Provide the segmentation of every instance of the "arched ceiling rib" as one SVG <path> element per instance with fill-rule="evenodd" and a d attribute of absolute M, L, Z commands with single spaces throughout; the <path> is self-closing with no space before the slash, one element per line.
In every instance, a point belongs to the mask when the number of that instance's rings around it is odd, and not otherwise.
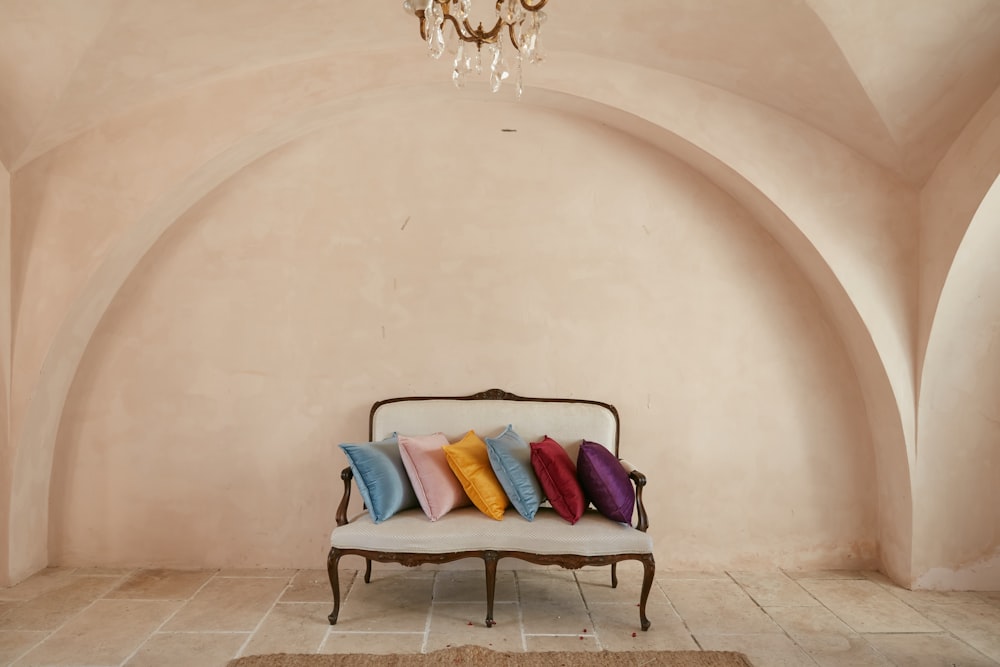
<path fill-rule="evenodd" d="M 1000 4 L 994 0 L 886 0 L 863 4 L 824 0 L 633 0 L 625 5 L 604 0 L 553 1 L 545 41 L 552 58 L 565 51 L 646 66 L 695 79 L 766 104 L 818 128 L 914 183 L 922 183 L 968 119 L 1000 84 Z M 412 44 L 414 59 L 423 57 L 415 19 L 406 16 L 396 0 L 352 4 L 327 0 L 220 0 L 208 3 L 191 0 L 93 0 L 83 3 L 73 0 L 0 0 L 0 159 L 12 170 L 104 119 L 234 72 L 345 52 L 376 51 Z M 449 64 L 427 62 L 447 79 Z M 593 81 L 595 89 L 621 82 Z M 487 20 L 487 2 L 477 6 Z"/>

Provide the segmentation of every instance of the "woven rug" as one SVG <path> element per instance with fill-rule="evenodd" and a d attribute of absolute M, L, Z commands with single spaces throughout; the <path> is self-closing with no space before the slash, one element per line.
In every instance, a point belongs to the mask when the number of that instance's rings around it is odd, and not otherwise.
<path fill-rule="evenodd" d="M 521 667 L 636 667 L 655 666 L 682 667 L 752 667 L 752 663 L 741 653 L 705 651 L 565 652 L 549 652 L 527 653 L 499 652 L 475 645 L 440 650 L 426 654 L 395 654 L 383 655 L 361 654 L 278 654 L 249 656 L 230 661 L 227 667 L 398 667 L 447 665 Z"/>

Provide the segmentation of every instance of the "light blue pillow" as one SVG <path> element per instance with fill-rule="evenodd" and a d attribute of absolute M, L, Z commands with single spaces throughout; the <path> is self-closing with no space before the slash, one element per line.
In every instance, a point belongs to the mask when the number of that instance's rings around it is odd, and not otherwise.
<path fill-rule="evenodd" d="M 488 456 L 495 475 L 517 511 L 527 520 L 533 521 L 541 502 L 546 498 L 532 466 L 530 445 L 514 431 L 512 425 L 508 426 L 497 438 L 485 438 Z"/>
<path fill-rule="evenodd" d="M 347 443 L 338 445 L 346 455 L 364 502 L 376 524 L 386 520 L 398 512 L 418 505 L 418 501 L 402 462 L 399 451 L 397 433 L 378 442 L 364 443 Z"/>

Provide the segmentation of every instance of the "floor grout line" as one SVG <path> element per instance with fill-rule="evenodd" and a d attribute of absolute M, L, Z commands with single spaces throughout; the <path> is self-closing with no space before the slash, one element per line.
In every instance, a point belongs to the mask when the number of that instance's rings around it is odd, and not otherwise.
<path fill-rule="evenodd" d="M 425 620 L 425 624 L 422 642 L 420 652 L 422 654 L 426 654 L 429 641 L 430 630 L 433 617 L 433 612 L 435 604 L 435 596 L 438 583 L 438 575 L 436 570 L 432 575 L 431 594 L 431 598 L 427 613 Z"/>
<path fill-rule="evenodd" d="M 241 656 L 255 637 L 257 633 L 265 621 L 270 615 L 282 597 L 288 590 L 299 571 L 288 578 L 285 586 L 278 594 L 267 610 L 250 633 L 244 642 L 236 652 L 233 658 Z M 321 641 L 320 646 L 322 645 L 323 641 Z M 219 577 L 222 578 L 229 578 L 227 577 Z"/>
<path fill-rule="evenodd" d="M 577 572 L 573 571 L 572 574 L 581 600 L 588 617 L 593 639 L 597 642 L 598 649 L 603 651 L 603 645 L 600 640 L 599 635 L 590 606 L 584 594 L 582 585 L 577 575 Z M 584 633 L 586 633 L 588 629 L 584 629 Z"/>
<path fill-rule="evenodd" d="M 206 579 L 188 598 L 184 599 L 175 611 L 168 615 L 166 619 L 143 639 L 129 655 L 120 663 L 120 667 L 124 667 L 141 649 L 149 640 L 152 636 L 156 634 L 180 612 L 199 593 L 214 579 L 218 571 L 216 570 L 213 574 Z M 154 600 L 157 601 L 174 601 L 172 600 Z M 120 598 L 113 598 L 116 600 L 122 599 Z M 155 601 L 153 600 L 144 600 L 147 601 Z"/>
<path fill-rule="evenodd" d="M 520 590 L 520 579 L 518 573 L 514 570 L 513 577 L 514 581 L 515 597 L 517 601 L 517 611 L 518 623 L 521 636 L 521 641 L 522 651 L 527 652 L 527 636 L 524 621 L 523 605 Z"/>
<path fill-rule="evenodd" d="M 17 662 L 24 658 L 27 654 L 39 647 L 75 618 L 82 614 L 88 609 L 94 606 L 98 600 L 103 599 L 103 595 L 107 595 L 107 590 L 102 596 L 96 598 L 75 613 L 70 615 L 60 624 L 56 628 L 49 631 L 42 631 L 48 633 L 35 644 L 19 655 L 12 661 L 12 664 Z M 122 582 L 132 575 L 118 575 Z M 72 576 L 77 568 L 68 572 L 68 576 Z M 45 591 L 43 594 L 53 591 Z M 114 590 L 114 585 L 110 590 Z M 23 603 L 27 601 L 20 601 Z"/>
<path fill-rule="evenodd" d="M 761 613 L 771 621 L 792 644 L 800 649 L 809 659 L 814 664 L 818 666 L 819 664 L 815 657 L 808 651 L 799 645 L 789 633 L 776 619 L 772 617 L 754 596 L 743 585 L 730 571 L 724 572 L 736 586 L 757 608 Z M 799 584 L 799 586 L 804 592 L 811 596 L 812 594 Z"/>

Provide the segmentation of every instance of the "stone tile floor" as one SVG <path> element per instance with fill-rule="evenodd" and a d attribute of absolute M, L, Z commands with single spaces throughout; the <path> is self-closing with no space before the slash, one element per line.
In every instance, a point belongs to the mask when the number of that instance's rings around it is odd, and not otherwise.
<path fill-rule="evenodd" d="M 0 664 L 22 667 L 46 665 L 221 666 L 234 656 L 281 652 L 425 652 L 452 645 L 476 643 L 500 650 L 527 651 L 565 650 L 714 649 L 743 651 L 757 666 L 1000 665 L 1000 593 L 906 591 L 875 572 L 660 572 L 646 609 L 653 626 L 648 632 L 639 632 L 637 605 L 642 569 L 628 562 L 619 566 L 619 588 L 611 589 L 608 567 L 570 571 L 553 568 L 506 569 L 499 571 L 493 628 L 485 629 L 482 570 L 376 567 L 371 585 L 351 570 L 341 577 L 346 591 L 338 625 L 329 627 L 326 618 L 333 604 L 324 570 L 185 571 L 52 568 L 12 588 L 0 589 Z"/>

